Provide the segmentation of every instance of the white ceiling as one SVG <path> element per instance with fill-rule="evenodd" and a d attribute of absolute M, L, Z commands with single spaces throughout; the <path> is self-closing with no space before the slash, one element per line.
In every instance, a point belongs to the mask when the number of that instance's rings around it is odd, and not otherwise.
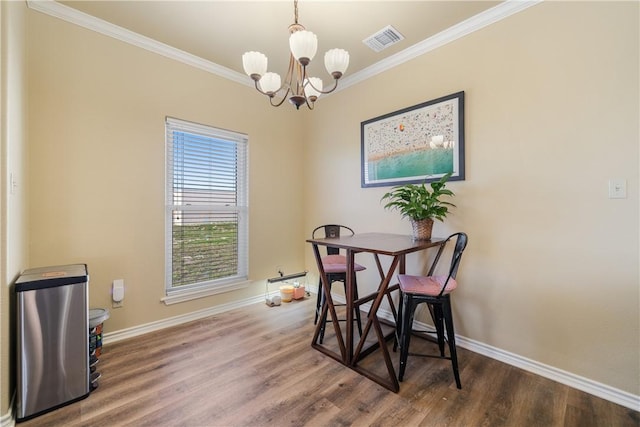
<path fill-rule="evenodd" d="M 288 26 L 294 22 L 294 1 L 191 1 L 187 0 L 169 1 L 92 1 L 59 1 L 64 5 L 232 70 L 243 73 L 241 56 L 246 51 L 255 50 L 266 54 L 269 59 L 269 70 L 284 74 L 288 63 Z M 298 6 L 299 22 L 319 36 L 318 54 L 311 66 L 311 73 L 323 78 L 327 83 L 330 78 L 321 62 L 324 52 L 335 47 L 346 49 L 350 54 L 350 65 L 345 75 L 353 74 L 498 5 L 501 1 L 375 1 L 354 0 L 348 1 L 300 0 Z M 388 25 L 392 25 L 404 36 L 404 40 L 376 54 L 361 41 Z"/>

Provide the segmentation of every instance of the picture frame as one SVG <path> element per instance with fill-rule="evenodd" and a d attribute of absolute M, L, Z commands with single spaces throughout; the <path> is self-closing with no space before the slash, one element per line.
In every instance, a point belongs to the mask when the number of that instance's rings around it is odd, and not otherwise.
<path fill-rule="evenodd" d="M 450 181 L 465 179 L 464 145 L 464 90 L 361 122 L 361 187 L 376 187 L 437 181 L 445 174 L 451 172 Z"/>

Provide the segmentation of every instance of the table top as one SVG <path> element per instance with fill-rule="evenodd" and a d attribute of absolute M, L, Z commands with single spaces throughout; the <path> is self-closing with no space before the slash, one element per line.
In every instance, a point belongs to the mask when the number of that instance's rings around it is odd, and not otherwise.
<path fill-rule="evenodd" d="M 386 233 L 361 233 L 350 236 L 342 236 L 335 238 L 319 238 L 305 240 L 310 243 L 324 246 L 328 246 L 357 251 L 358 252 L 367 252 L 395 256 L 417 251 L 440 245 L 446 239 L 440 238 L 433 238 L 429 240 L 414 240 L 412 236 Z"/>

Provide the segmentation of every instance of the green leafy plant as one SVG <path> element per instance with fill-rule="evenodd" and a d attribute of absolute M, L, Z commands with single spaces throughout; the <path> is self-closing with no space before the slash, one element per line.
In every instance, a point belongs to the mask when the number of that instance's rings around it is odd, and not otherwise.
<path fill-rule="evenodd" d="M 441 221 L 446 217 L 449 212 L 449 207 L 455 207 L 455 205 L 447 201 L 439 200 L 443 196 L 455 196 L 451 190 L 445 188 L 447 180 L 451 177 L 451 173 L 446 174 L 438 181 L 430 182 L 430 190 L 425 183 L 419 184 L 406 184 L 394 187 L 388 192 L 382 196 L 381 201 L 388 201 L 384 207 L 386 209 L 398 210 L 403 216 L 415 221 L 427 219 L 437 219 Z"/>

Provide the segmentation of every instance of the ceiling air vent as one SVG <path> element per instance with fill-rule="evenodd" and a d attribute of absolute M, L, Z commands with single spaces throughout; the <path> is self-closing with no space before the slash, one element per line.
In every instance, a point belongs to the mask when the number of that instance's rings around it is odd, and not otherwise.
<path fill-rule="evenodd" d="M 376 52 L 379 52 L 388 47 L 404 39 L 404 36 L 393 27 L 389 25 L 384 28 L 371 36 L 362 41 L 369 47 Z"/>

